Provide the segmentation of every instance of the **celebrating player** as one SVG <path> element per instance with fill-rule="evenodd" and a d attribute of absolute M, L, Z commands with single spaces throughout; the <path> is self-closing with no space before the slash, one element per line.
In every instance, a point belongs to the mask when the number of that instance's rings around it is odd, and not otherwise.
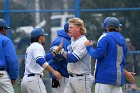
<path fill-rule="evenodd" d="M 73 39 L 70 46 L 68 46 L 68 52 L 64 51 L 61 51 L 61 54 L 67 59 L 69 63 L 68 64 L 67 69 L 69 73 L 69 79 L 67 84 L 64 90 L 64 93 L 91 93 L 91 87 L 93 83 L 93 76 L 91 74 L 91 57 L 87 54 L 86 47 L 84 45 L 84 41 L 87 41 L 87 39 L 85 35 L 86 31 L 84 24 L 84 23 L 81 19 L 77 18 L 73 18 L 69 19 L 69 34 L 72 39 Z"/>
<path fill-rule="evenodd" d="M 68 62 L 62 55 L 59 54 L 54 57 L 56 58 L 54 58 L 48 62 L 50 66 L 54 68 L 56 70 L 62 75 L 62 78 L 59 80 L 56 79 L 52 73 L 49 73 L 51 78 L 52 78 L 52 87 L 53 93 L 63 93 L 65 87 L 67 83 L 69 75 L 67 70 L 67 66 Z M 66 52 L 67 50 L 67 46 L 70 45 L 71 39 L 69 35 L 69 30 L 68 32 L 69 27 L 69 23 L 67 21 L 64 26 L 64 30 L 62 29 L 63 30 L 58 30 L 57 33 L 58 36 L 56 37 L 52 43 L 51 47 L 51 51 L 52 50 L 58 47 L 62 39 L 63 39 L 63 48 Z"/>
<path fill-rule="evenodd" d="M 124 70 L 124 74 L 126 78 L 129 82 L 134 83 L 135 81 L 134 77 L 135 73 L 134 72 L 130 72 L 126 70 Z M 100 37 L 98 41 L 99 42 L 101 38 L 104 38 L 102 37 L 106 36 L 107 32 L 107 25 L 110 19 L 114 17 L 107 17 L 106 19 L 105 17 L 104 24 L 104 31 L 102 35 Z M 118 28 L 120 28 L 119 31 L 122 31 L 121 27 L 122 29 L 122 24 L 119 24 L 120 27 Z M 95 64 L 95 68 L 96 70 L 96 66 Z"/>
<path fill-rule="evenodd" d="M 124 37 L 123 37 L 119 31 L 120 23 L 118 19 L 114 17 L 108 19 L 107 28 L 108 29 L 106 29 L 108 33 L 106 34 L 101 38 L 100 39 L 96 48 L 95 49 L 91 46 L 92 42 L 88 41 L 85 42 L 86 50 L 87 48 L 88 54 L 89 54 L 93 57 L 97 59 L 97 62 L 95 74 L 95 83 L 96 81 L 95 89 L 95 93 L 122 93 L 121 87 L 120 86 L 124 85 L 124 69 L 125 59 L 127 51 L 127 50 Z"/>
<path fill-rule="evenodd" d="M 43 83 L 41 78 L 43 74 L 43 70 L 45 69 L 51 72 L 56 78 L 56 79 L 60 79 L 61 77 L 60 73 L 56 71 L 50 66 L 49 65 L 46 61 L 46 59 L 48 60 L 54 57 L 59 51 L 60 49 L 61 51 L 62 45 L 63 44 L 60 44 L 59 48 L 58 48 L 52 51 L 54 52 L 48 53 L 45 57 L 45 52 L 43 46 L 41 45 L 45 43 L 45 37 L 44 30 L 40 28 L 35 28 L 31 33 L 31 45 L 27 48 L 25 58 L 25 71 L 23 79 L 21 83 L 21 89 L 22 93 L 47 93 L 45 87 L 45 85 Z"/>

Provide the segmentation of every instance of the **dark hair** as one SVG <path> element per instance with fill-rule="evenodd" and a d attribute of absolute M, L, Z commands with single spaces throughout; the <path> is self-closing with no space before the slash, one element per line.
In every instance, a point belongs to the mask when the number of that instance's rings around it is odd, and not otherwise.
<path fill-rule="evenodd" d="M 7 28 L 4 27 L 0 27 L 0 31 Z"/>
<path fill-rule="evenodd" d="M 4 27 L 0 27 L 0 30 L 4 29 L 2 28 Z"/>
<path fill-rule="evenodd" d="M 31 43 L 35 42 L 39 42 L 39 38 L 40 36 L 33 38 L 31 38 Z"/>
<path fill-rule="evenodd" d="M 119 28 L 113 27 L 107 27 L 108 31 L 111 32 L 119 32 Z"/>

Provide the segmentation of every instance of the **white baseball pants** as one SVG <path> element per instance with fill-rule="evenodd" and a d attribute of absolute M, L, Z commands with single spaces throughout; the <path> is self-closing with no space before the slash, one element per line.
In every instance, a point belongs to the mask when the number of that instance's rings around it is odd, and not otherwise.
<path fill-rule="evenodd" d="M 33 76 L 29 76 L 31 77 L 25 76 L 24 76 L 22 81 L 21 84 L 21 92 L 24 93 L 47 93 L 46 88 L 45 90 L 45 86 L 41 78 L 40 79 L 40 75 L 37 75 Z"/>
<path fill-rule="evenodd" d="M 64 93 L 91 93 L 91 88 L 93 84 L 93 80 L 94 80 L 92 75 L 87 75 L 85 76 L 76 76 L 72 77 L 70 76 L 67 84 L 64 90 Z"/>
<path fill-rule="evenodd" d="M 14 90 L 9 76 L 7 72 L 8 71 L 0 71 L 0 93 L 14 93 Z"/>
<path fill-rule="evenodd" d="M 119 86 L 106 84 L 98 83 L 96 83 L 95 86 L 95 93 L 123 93 L 121 87 Z"/>

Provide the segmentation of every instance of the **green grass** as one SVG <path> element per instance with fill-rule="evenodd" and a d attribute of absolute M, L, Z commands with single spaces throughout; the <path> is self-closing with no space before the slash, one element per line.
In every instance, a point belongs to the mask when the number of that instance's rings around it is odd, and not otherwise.
<path fill-rule="evenodd" d="M 137 86 L 140 88 L 140 76 L 137 76 L 135 77 Z"/>

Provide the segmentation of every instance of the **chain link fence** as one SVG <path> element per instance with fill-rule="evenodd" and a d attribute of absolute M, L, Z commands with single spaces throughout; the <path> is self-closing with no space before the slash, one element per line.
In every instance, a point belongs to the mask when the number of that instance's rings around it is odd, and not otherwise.
<path fill-rule="evenodd" d="M 140 93 L 140 92 L 138 92 L 140 85 L 140 80 L 139 82 L 140 74 L 140 50 L 140 41 L 140 25 L 140 16 L 140 1 L 138 0 L 62 0 L 58 2 L 58 0 L 0 0 L 0 18 L 2 18 L 6 19 L 11 28 L 11 31 L 9 31 L 8 35 L 13 41 L 15 45 L 17 53 L 19 57 L 19 70 L 20 68 L 19 79 L 17 85 L 14 86 L 15 88 L 16 93 L 21 93 L 20 90 L 20 82 L 22 78 L 24 69 L 24 54 L 27 47 L 29 46 L 30 42 L 30 33 L 34 27 L 38 27 L 39 26 L 45 29 L 45 32 L 49 34 L 46 38 L 46 42 L 45 49 L 47 53 L 49 49 L 51 42 L 56 35 L 56 31 L 60 29 L 61 29 L 64 24 L 64 22 L 68 20 L 69 18 L 74 16 L 79 17 L 84 20 L 88 33 L 85 35 L 90 39 L 96 41 L 97 41 L 99 37 L 103 32 L 104 31 L 103 26 L 103 22 L 106 17 L 110 16 L 114 16 L 118 18 L 123 26 L 122 30 L 122 34 L 128 39 L 131 41 L 131 47 L 129 50 L 126 62 L 126 69 L 128 70 L 136 73 L 136 84 L 132 84 L 132 87 L 126 80 L 126 86 L 123 87 L 123 90 L 127 92 L 127 93 Z M 46 82 L 48 93 L 51 93 L 50 80 L 50 79 L 46 71 L 45 74 L 44 81 Z M 93 58 L 92 67 L 92 71 L 94 71 L 94 64 L 95 60 Z M 9 15 L 9 19 L 8 21 L 8 17 Z M 93 89 L 94 91 L 94 87 L 93 85 Z M 129 48 L 129 43 L 128 46 Z M 133 50 L 132 48 L 133 45 Z M 132 88 L 131 92 L 130 91 Z"/>

